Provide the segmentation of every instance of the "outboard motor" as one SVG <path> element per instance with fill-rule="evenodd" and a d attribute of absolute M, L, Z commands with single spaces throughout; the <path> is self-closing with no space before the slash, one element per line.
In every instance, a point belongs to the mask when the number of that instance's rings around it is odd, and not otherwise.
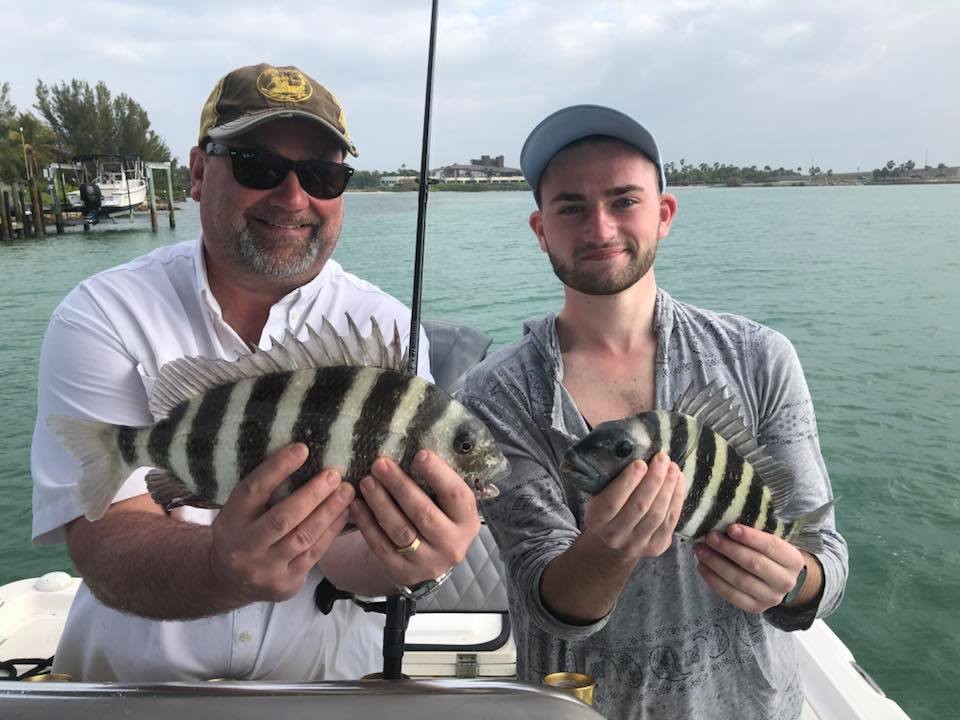
<path fill-rule="evenodd" d="M 98 185 L 91 183 L 85 183 L 80 185 L 80 195 L 84 208 L 87 213 L 94 213 L 100 210 L 102 203 L 102 194 Z"/>
<path fill-rule="evenodd" d="M 80 197 L 84 212 L 84 229 L 88 230 L 90 226 L 98 223 L 99 219 L 99 214 L 102 204 L 102 193 L 100 187 L 93 183 L 84 183 L 80 185 Z"/>

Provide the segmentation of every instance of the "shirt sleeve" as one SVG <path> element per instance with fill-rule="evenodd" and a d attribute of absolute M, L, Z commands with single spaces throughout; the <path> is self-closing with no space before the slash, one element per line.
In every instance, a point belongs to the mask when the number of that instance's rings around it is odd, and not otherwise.
<path fill-rule="evenodd" d="M 794 518 L 834 500 L 831 483 L 821 451 L 813 403 L 797 353 L 788 339 L 779 333 L 769 331 L 765 349 L 753 371 L 758 389 L 758 440 L 774 458 L 792 469 L 796 484 L 789 503 L 778 512 L 783 518 Z M 837 530 L 834 509 L 831 508 L 819 531 L 824 550 L 815 554 L 823 569 L 824 584 L 819 601 L 800 608 L 773 607 L 765 613 L 765 618 L 778 628 L 788 631 L 807 629 L 817 619 L 831 614 L 840 605 L 848 575 L 848 550 L 846 542 Z"/>
<path fill-rule="evenodd" d="M 483 503 L 480 509 L 498 544 L 516 600 L 535 625 L 554 636 L 570 640 L 587 638 L 605 626 L 610 615 L 588 625 L 570 625 L 556 618 L 545 606 L 540 591 L 541 576 L 551 561 L 569 548 L 580 534 L 580 529 L 566 502 L 565 493 L 556 475 L 549 469 L 555 465 L 548 456 L 546 442 L 535 437 L 540 431 L 519 393 L 510 393 L 502 386 L 490 392 L 476 393 L 477 382 L 472 373 L 468 378 L 461 400 L 488 426 L 511 465 L 510 477 L 498 483 L 501 493 L 497 498 Z"/>
<path fill-rule="evenodd" d="M 76 417 L 132 426 L 150 425 L 153 421 L 147 406 L 146 381 L 136 360 L 128 354 L 109 319 L 82 286 L 68 296 L 53 315 L 43 341 L 39 365 L 37 416 L 31 448 L 31 467 L 33 479 L 33 542 L 40 545 L 62 542 L 65 538 L 64 525 L 83 513 L 76 487 L 81 465 L 65 447 L 48 423 L 48 418 L 55 415 Z M 138 469 L 128 478 L 116 497 L 117 501 L 145 493 L 145 469 Z"/>

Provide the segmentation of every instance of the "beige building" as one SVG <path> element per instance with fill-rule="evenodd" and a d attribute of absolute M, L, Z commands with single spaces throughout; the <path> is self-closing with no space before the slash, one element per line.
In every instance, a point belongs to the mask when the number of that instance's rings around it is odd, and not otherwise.
<path fill-rule="evenodd" d="M 478 159 L 471 159 L 470 164 L 454 164 L 431 170 L 430 175 L 441 182 L 475 183 L 525 182 L 520 169 L 504 166 L 504 156 L 500 155 L 492 158 L 487 155 L 483 155 Z"/>

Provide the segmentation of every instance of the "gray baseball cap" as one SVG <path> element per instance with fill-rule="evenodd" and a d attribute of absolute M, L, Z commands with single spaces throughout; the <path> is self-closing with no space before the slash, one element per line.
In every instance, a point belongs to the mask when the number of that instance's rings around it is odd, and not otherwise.
<path fill-rule="evenodd" d="M 538 124 L 529 135 L 522 148 L 520 162 L 522 173 L 536 195 L 539 196 L 539 183 L 548 164 L 559 151 L 571 143 L 585 137 L 596 135 L 607 136 L 620 140 L 638 149 L 652 161 L 658 170 L 661 192 L 666 189 L 666 179 L 657 144 L 649 131 L 624 113 L 604 106 L 583 104 L 571 106 L 556 111 Z"/>

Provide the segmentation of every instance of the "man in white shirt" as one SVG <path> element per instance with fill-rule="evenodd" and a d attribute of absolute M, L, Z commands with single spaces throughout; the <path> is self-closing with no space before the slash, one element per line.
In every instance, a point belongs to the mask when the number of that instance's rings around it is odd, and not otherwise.
<path fill-rule="evenodd" d="M 51 415 L 67 415 L 132 426 L 152 424 L 147 400 L 161 366 L 185 355 L 232 359 L 291 331 L 302 338 L 325 317 L 345 334 L 347 311 L 369 333 L 371 315 L 384 329 L 409 328 L 409 311 L 394 298 L 343 270 L 331 257 L 343 222 L 343 192 L 353 171 L 342 163 L 347 153 L 356 155 L 339 102 L 327 89 L 294 67 L 259 65 L 236 69 L 219 81 L 202 111 L 199 143 L 190 154 L 191 196 L 200 203 L 202 238 L 162 249 L 83 281 L 54 311 L 40 359 L 38 411 L 32 450 L 34 485 L 33 539 L 38 545 L 65 541 L 83 580 L 56 654 L 54 669 L 84 681 L 172 681 L 223 677 L 296 681 L 358 677 L 379 669 L 383 619 L 342 602 L 327 616 L 316 609 L 312 592 L 324 576 L 338 587 L 365 595 L 389 594 L 437 578 L 461 560 L 480 527 L 474 497 L 462 479 L 434 454 L 419 454 L 413 464 L 441 499 L 437 505 L 394 463 L 380 459 L 360 486 L 363 503 L 334 470 L 320 473 L 284 500 L 266 509 L 272 491 L 305 462 L 306 448 L 298 443 L 277 450 L 245 478 L 219 512 L 183 507 L 167 512 L 147 494 L 144 467 L 130 475 L 104 516 L 96 522 L 85 520 L 77 491 L 78 465 L 46 423 Z M 338 535 L 349 515 L 361 532 Z M 426 360 L 418 372 L 430 378 Z"/>

